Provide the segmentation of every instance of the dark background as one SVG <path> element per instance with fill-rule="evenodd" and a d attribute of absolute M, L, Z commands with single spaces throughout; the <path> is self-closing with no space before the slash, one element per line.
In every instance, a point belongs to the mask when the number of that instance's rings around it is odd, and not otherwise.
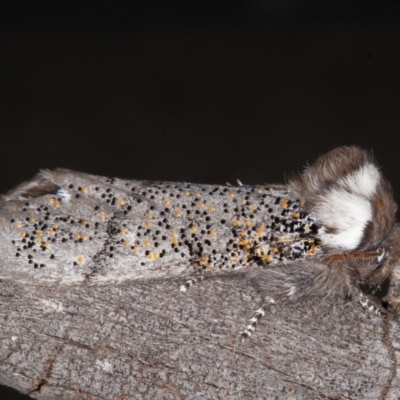
<path fill-rule="evenodd" d="M 0 139 L 2 153 L 0 160 L 0 194 L 31 177 L 41 168 L 65 167 L 101 175 L 143 179 L 221 183 L 239 178 L 245 183 L 281 182 L 320 154 L 340 145 L 355 144 L 374 151 L 395 191 L 396 199 L 400 201 L 399 153 L 400 115 L 400 3 L 392 0 L 325 0 L 169 1 L 100 1 L 38 2 L 14 0 L 0 4 Z M 23 399 L 10 389 L 0 387 L 0 398 Z"/>

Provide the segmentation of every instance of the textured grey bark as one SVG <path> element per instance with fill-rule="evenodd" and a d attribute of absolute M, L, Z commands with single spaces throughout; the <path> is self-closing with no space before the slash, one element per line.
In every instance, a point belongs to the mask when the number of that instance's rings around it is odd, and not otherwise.
<path fill-rule="evenodd" d="M 9 220 L 10 206 L 0 210 L 2 241 L 0 245 L 2 279 L 0 285 L 0 382 L 39 399 L 253 399 L 399 399 L 400 387 L 399 365 L 400 335 L 399 315 L 394 315 L 387 321 L 365 310 L 356 302 L 335 301 L 318 302 L 309 300 L 291 306 L 278 304 L 262 319 L 253 336 L 241 344 L 239 335 L 263 297 L 255 288 L 240 280 L 214 276 L 183 293 L 178 289 L 184 280 L 176 276 L 161 278 L 154 282 L 124 281 L 118 284 L 110 282 L 102 285 L 90 285 L 83 281 L 67 285 L 35 278 L 33 272 L 29 280 L 21 271 L 30 271 L 27 260 L 13 255 L 13 265 L 6 259 L 16 251 L 9 237 L 17 235 Z M 394 310 L 399 296 L 399 286 L 393 286 L 389 304 Z M 392 281 L 400 281 L 400 271 L 394 270 Z M 14 209 L 13 216 L 23 221 Z"/>
<path fill-rule="evenodd" d="M 3 281 L 0 285 L 0 383 L 13 387 L 38 399 L 142 399 L 238 398 L 270 399 L 398 399 L 400 391 L 399 367 L 400 329 L 399 319 L 393 316 L 388 323 L 366 312 L 356 303 L 318 304 L 306 302 L 293 306 L 275 307 L 261 323 L 253 337 L 241 345 L 236 338 L 260 298 L 253 288 L 244 286 L 238 281 L 220 281 L 216 280 L 207 281 L 183 295 L 178 291 L 179 283 L 173 281 L 155 284 L 88 287 L 38 287 Z"/>

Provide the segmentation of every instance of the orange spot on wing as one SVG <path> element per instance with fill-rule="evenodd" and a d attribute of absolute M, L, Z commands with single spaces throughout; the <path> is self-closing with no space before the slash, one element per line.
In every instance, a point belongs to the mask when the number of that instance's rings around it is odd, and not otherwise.
<path fill-rule="evenodd" d="M 283 209 L 287 208 L 288 200 L 289 199 L 284 199 L 286 200 L 283 200 L 281 204 L 281 208 Z"/>

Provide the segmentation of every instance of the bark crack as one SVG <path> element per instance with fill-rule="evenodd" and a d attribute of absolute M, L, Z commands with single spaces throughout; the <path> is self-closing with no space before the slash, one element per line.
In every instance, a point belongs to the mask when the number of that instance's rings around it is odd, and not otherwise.
<path fill-rule="evenodd" d="M 35 389 L 31 390 L 28 394 L 31 395 L 29 394 L 40 392 L 43 387 L 43 386 L 47 384 L 48 380 L 51 376 L 55 361 L 66 343 L 62 342 L 61 341 L 60 345 L 56 348 L 54 353 L 49 358 L 44 369 L 44 373 L 42 378 L 39 381 Z"/>

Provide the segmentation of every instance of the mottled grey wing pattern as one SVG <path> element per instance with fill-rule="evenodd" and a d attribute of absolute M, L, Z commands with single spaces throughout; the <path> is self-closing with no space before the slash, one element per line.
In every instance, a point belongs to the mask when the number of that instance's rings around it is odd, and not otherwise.
<path fill-rule="evenodd" d="M 202 274 L 218 274 L 250 268 L 264 268 L 293 260 L 318 256 L 318 227 L 314 218 L 303 210 L 301 200 L 290 197 L 286 186 L 241 186 L 139 181 L 100 177 L 61 169 L 43 171 L 32 180 L 21 185 L 1 199 L 2 217 L 2 240 L 12 241 L 13 246 L 6 246 L 7 253 L 2 255 L 5 267 L 1 272 L 1 278 L 53 281 L 68 283 L 83 281 L 102 283 L 126 280 L 149 280 L 168 277 L 186 277 Z"/>

